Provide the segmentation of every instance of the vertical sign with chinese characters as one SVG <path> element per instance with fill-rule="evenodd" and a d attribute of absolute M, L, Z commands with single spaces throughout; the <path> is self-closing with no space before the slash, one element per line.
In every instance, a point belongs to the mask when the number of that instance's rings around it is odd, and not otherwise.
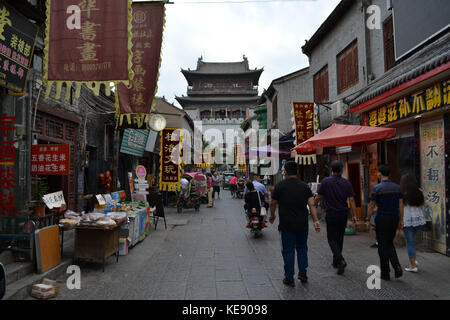
<path fill-rule="evenodd" d="M 31 146 L 31 174 L 40 175 L 65 175 L 69 174 L 69 159 L 70 149 L 69 145 L 54 145 L 48 144 L 46 145 L 35 145 Z"/>
<path fill-rule="evenodd" d="M 246 161 L 245 154 L 242 149 L 243 149 L 243 146 L 238 144 L 238 145 L 234 146 L 236 147 L 235 152 L 235 164 L 238 168 L 237 172 L 245 172 L 246 170 Z"/>
<path fill-rule="evenodd" d="M 130 126 L 133 122 L 139 129 L 145 123 L 148 127 L 148 121 L 154 98 L 156 91 L 159 72 L 161 47 L 164 22 L 164 3 L 133 3 L 132 7 L 133 11 L 132 29 L 133 37 L 133 64 L 134 78 L 129 89 L 121 83 L 118 87 L 118 101 L 116 100 L 118 111 L 117 124 L 122 126 L 124 117 Z"/>
<path fill-rule="evenodd" d="M 14 202 L 15 198 L 13 194 L 15 187 L 15 169 L 16 149 L 14 146 L 14 141 L 4 141 L 1 138 L 0 145 L 0 216 L 10 216 L 14 215 L 15 206 Z M 8 138 L 8 131 L 12 131 L 15 130 L 15 117 L 9 116 L 6 114 L 0 114 L 0 136 L 3 138 Z"/>
<path fill-rule="evenodd" d="M 160 163 L 160 190 L 180 190 L 180 162 L 181 164 L 179 145 L 180 147 L 180 142 L 181 130 L 179 129 L 168 128 L 161 131 L 161 140 Z"/>
<path fill-rule="evenodd" d="M 294 136 L 296 140 L 294 145 L 297 145 L 309 139 L 314 136 L 316 127 L 315 107 L 314 103 L 305 103 L 294 102 L 292 111 L 293 115 L 294 130 L 295 128 Z M 312 160 L 315 164 L 315 150 L 301 152 L 302 155 L 296 156 L 296 160 L 301 163 L 303 159 L 305 163 L 308 161 L 309 165 Z"/>
<path fill-rule="evenodd" d="M 446 204 L 445 193 L 445 158 L 444 135 L 444 121 L 441 119 L 433 121 L 421 123 L 420 129 L 421 139 L 421 148 L 422 168 L 421 172 L 422 186 L 425 197 L 427 203 L 427 207 L 430 211 L 433 226 L 432 235 L 434 242 L 434 249 L 446 255 L 446 219 L 445 208 Z"/>
<path fill-rule="evenodd" d="M 133 77 L 132 64 L 132 44 L 131 21 L 132 15 L 131 6 L 132 0 L 46 0 L 47 12 L 45 42 L 44 74 L 43 79 L 48 82 L 46 95 L 48 99 L 54 82 L 56 83 L 56 98 L 60 98 L 61 90 L 64 82 L 68 88 L 75 82 L 76 86 L 75 95 L 79 98 L 82 84 L 86 84 L 95 94 L 99 95 L 101 85 L 105 85 L 105 93 L 110 96 L 110 82 L 129 84 Z M 66 90 L 66 100 L 70 97 L 70 90 Z"/>
<path fill-rule="evenodd" d="M 3 1 L 0 1 L 0 85 L 17 92 L 23 92 L 25 89 L 26 79 L 31 62 L 36 38 L 38 31 L 38 27 Z"/>

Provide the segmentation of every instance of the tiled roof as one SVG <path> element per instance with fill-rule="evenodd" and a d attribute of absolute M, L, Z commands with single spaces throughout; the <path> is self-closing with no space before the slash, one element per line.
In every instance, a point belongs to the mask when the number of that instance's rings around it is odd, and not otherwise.
<path fill-rule="evenodd" d="M 421 75 L 450 61 L 450 33 L 447 33 L 432 43 L 424 47 L 414 54 L 391 69 L 378 79 L 368 85 L 365 89 L 346 98 L 345 101 L 351 107 L 355 107 L 396 87 Z"/>

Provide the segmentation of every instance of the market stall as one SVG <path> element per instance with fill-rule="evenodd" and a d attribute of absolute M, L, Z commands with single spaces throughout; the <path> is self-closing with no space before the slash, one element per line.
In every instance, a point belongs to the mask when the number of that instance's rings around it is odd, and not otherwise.
<path fill-rule="evenodd" d="M 106 259 L 115 255 L 118 262 L 118 255 L 126 255 L 128 251 L 128 247 L 132 247 L 149 235 L 150 231 L 150 220 L 154 209 L 150 208 L 146 201 L 140 202 L 135 202 L 125 201 L 125 192 L 121 191 L 110 194 L 96 195 L 97 202 L 92 213 L 80 214 L 69 210 L 65 213 L 64 218 L 60 220 L 60 227 L 65 231 L 75 228 L 75 242 L 74 261 L 84 260 L 103 263 L 103 271 Z M 120 243 L 127 245 L 125 250 L 120 250 Z"/>

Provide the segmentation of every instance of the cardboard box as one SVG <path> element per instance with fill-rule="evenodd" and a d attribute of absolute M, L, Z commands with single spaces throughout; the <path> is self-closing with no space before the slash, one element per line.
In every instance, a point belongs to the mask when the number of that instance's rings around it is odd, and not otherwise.
<path fill-rule="evenodd" d="M 48 299 L 56 297 L 58 292 L 56 287 L 53 285 L 46 284 L 42 283 L 43 284 L 37 284 L 33 285 L 31 293 L 31 296 L 38 299 Z M 46 282 L 48 283 L 53 281 L 46 279 L 47 280 Z"/>
<path fill-rule="evenodd" d="M 359 221 L 358 221 L 354 227 L 355 227 L 356 232 L 365 232 L 369 231 L 365 222 Z"/>

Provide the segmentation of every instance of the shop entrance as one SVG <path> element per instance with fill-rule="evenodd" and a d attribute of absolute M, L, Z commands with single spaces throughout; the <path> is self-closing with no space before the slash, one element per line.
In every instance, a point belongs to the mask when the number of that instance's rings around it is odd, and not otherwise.
<path fill-rule="evenodd" d="M 77 201 L 75 179 L 75 152 L 77 137 L 78 125 L 74 122 L 39 111 L 37 112 L 36 119 L 36 127 L 38 142 L 40 144 L 68 144 L 70 148 L 69 159 L 69 175 L 53 175 L 43 176 L 45 177 L 49 187 L 48 193 L 59 191 L 63 191 L 64 196 L 68 209 L 76 210 Z"/>
<path fill-rule="evenodd" d="M 361 180 L 360 163 L 347 163 L 347 172 L 348 180 L 351 182 L 355 195 L 356 212 L 357 218 L 362 218 L 362 209 Z"/>

